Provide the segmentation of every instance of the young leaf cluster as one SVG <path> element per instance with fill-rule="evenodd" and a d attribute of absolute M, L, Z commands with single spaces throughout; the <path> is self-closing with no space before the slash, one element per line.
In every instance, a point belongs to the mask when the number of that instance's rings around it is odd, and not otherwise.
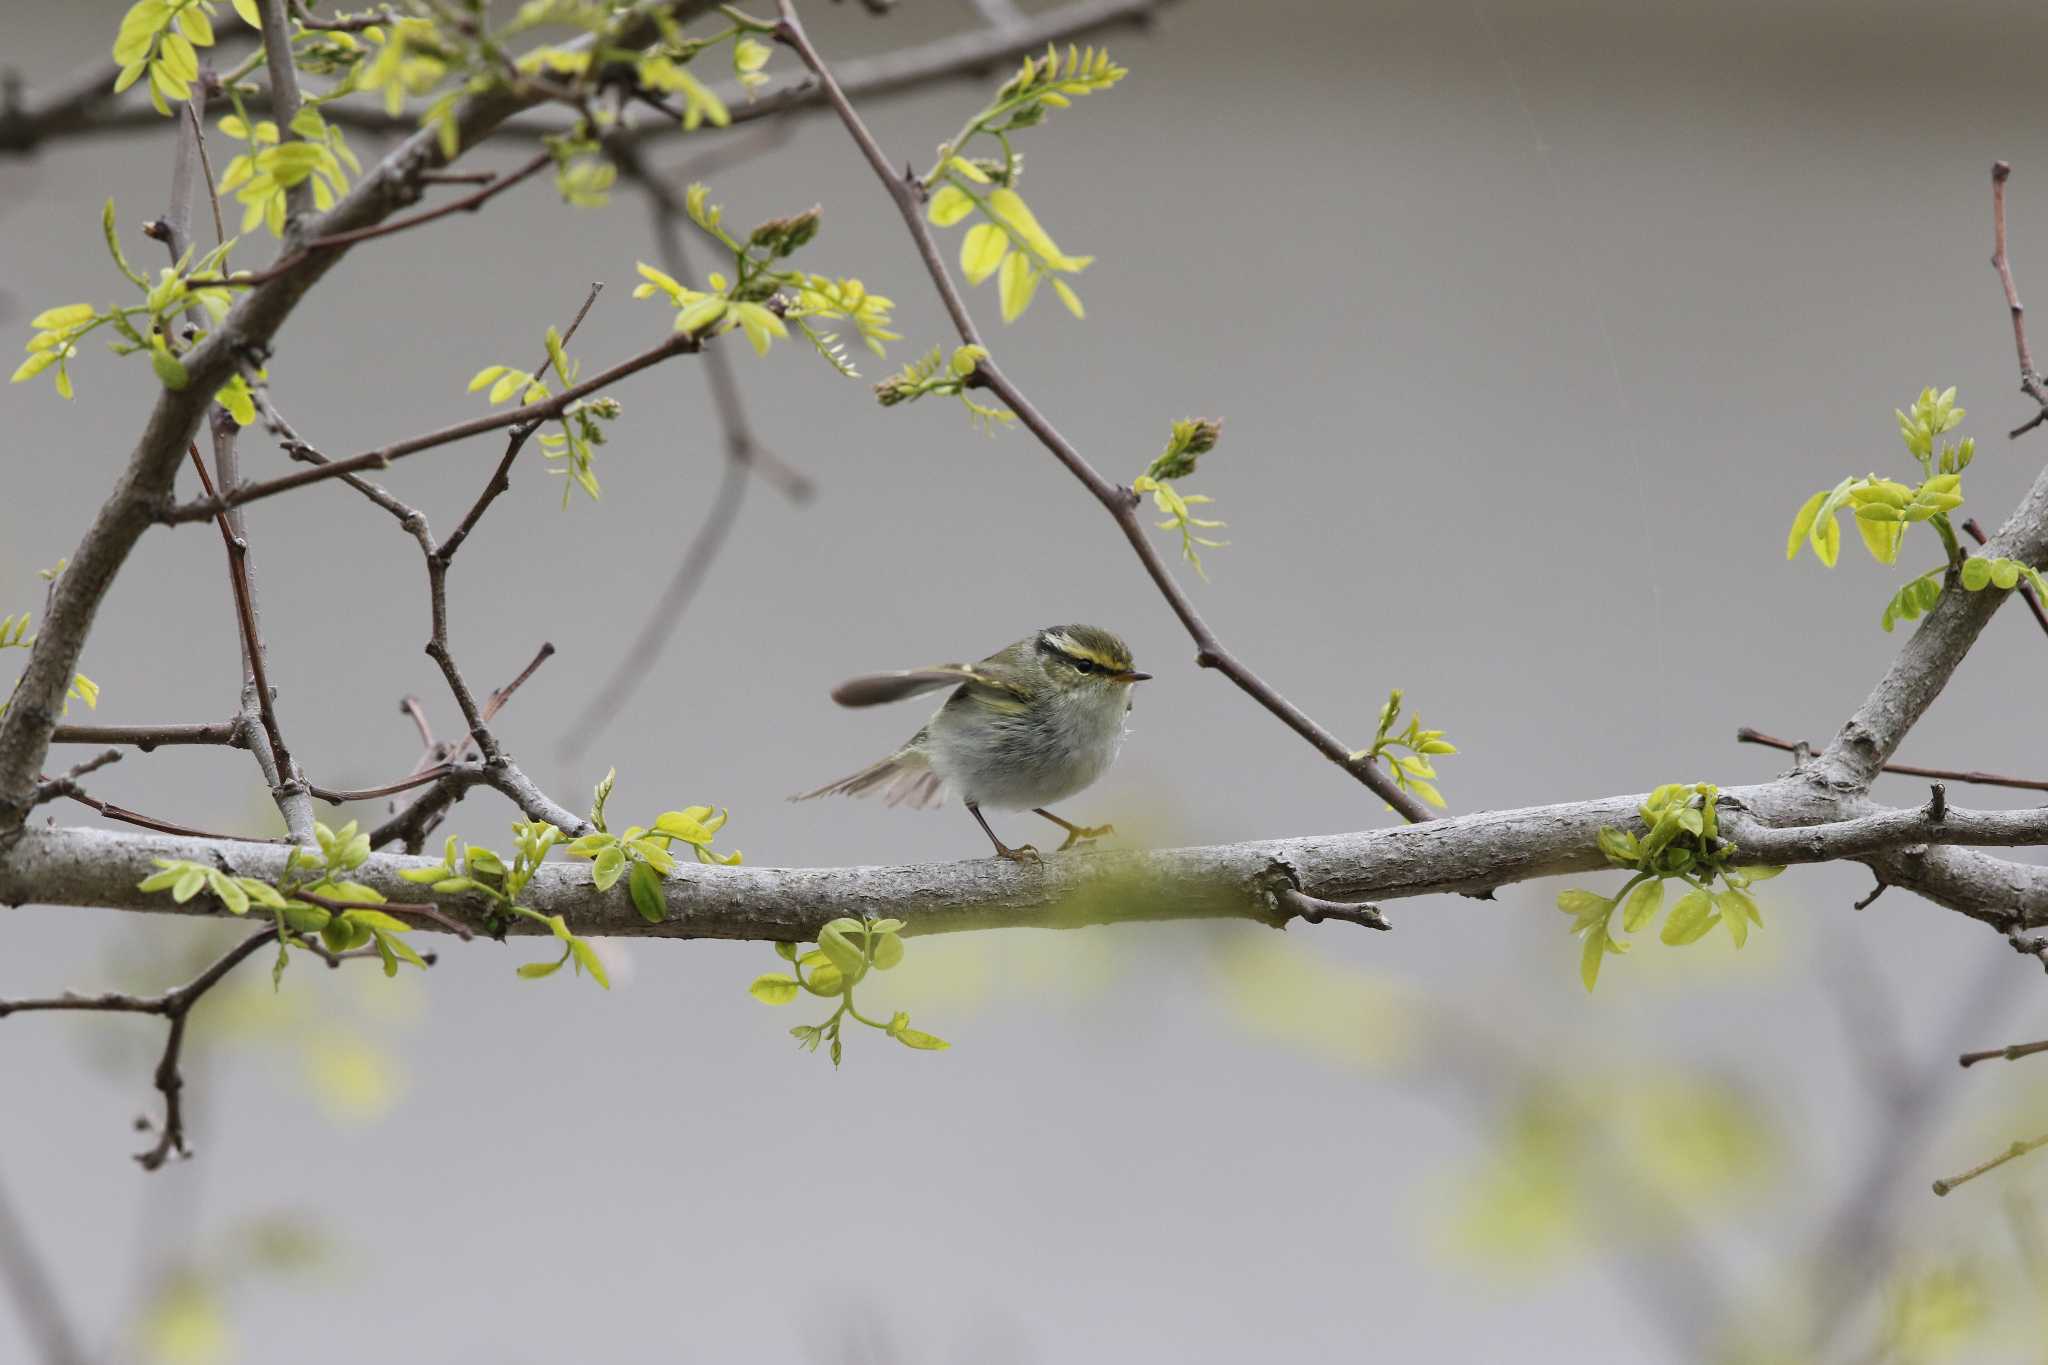
<path fill-rule="evenodd" d="M 240 231 L 247 234 L 260 224 L 280 238 L 285 229 L 289 189 L 309 182 L 315 207 L 325 213 L 347 189 L 349 173 L 361 174 L 361 163 L 347 144 L 341 129 L 329 123 L 313 103 L 306 104 L 289 125 L 299 139 L 281 143 L 278 125 L 269 119 L 253 121 L 239 113 L 222 117 L 217 126 L 224 136 L 246 144 L 248 149 L 232 158 L 224 170 L 217 190 L 222 196 L 232 193 L 245 209 Z"/>
<path fill-rule="evenodd" d="M 610 989 L 603 962 L 588 941 L 572 933 L 561 915 L 547 915 L 519 903 L 519 897 L 549 852 L 564 835 L 547 821 L 514 822 L 515 847 L 510 860 L 489 848 L 462 844 L 456 836 L 448 836 L 440 865 L 402 871 L 404 880 L 425 885 L 437 895 L 473 894 L 490 903 L 485 928 L 501 935 L 508 920 L 516 916 L 544 926 L 564 945 L 560 959 L 525 963 L 515 970 L 522 979 L 546 978 L 573 961 L 576 972 L 587 972 L 603 988 Z"/>
<path fill-rule="evenodd" d="M 800 944 L 776 943 L 775 953 L 791 966 L 789 971 L 761 975 L 750 984 L 749 993 L 765 1004 L 786 1005 L 803 993 L 839 1001 L 833 1013 L 820 1025 L 799 1025 L 790 1029 L 800 1046 L 814 1052 L 825 1043 L 835 1069 L 842 1059 L 842 1024 L 849 1019 L 882 1032 L 907 1047 L 919 1050 L 945 1050 L 951 1045 L 943 1039 L 910 1027 L 910 1014 L 898 1011 L 887 1022 L 862 1014 L 854 1003 L 854 988 L 872 970 L 889 970 L 903 961 L 902 920 L 842 917 L 829 922 L 819 933 L 815 947 L 805 952 Z"/>
<path fill-rule="evenodd" d="M 1748 890 L 1752 884 L 1779 875 L 1783 867 L 1735 864 L 1736 846 L 1718 835 L 1718 788 L 1709 783 L 1660 785 L 1638 808 L 1646 831 L 1640 834 L 1603 827 L 1596 839 L 1609 863 L 1634 874 L 1612 897 L 1578 889 L 1563 890 L 1557 897 L 1558 909 L 1573 918 L 1572 932 L 1582 938 L 1581 977 L 1587 991 L 1593 990 L 1605 955 L 1626 953 L 1632 945 L 1614 938 L 1612 921 L 1615 910 L 1621 907 L 1623 932 L 1632 934 L 1650 927 L 1664 907 L 1666 881 L 1679 881 L 1683 889 L 1666 916 L 1660 938 L 1669 946 L 1693 944 L 1721 922 L 1738 948 L 1745 944 L 1750 927 L 1762 927 L 1760 911 Z M 1723 889 L 1712 889 L 1717 878 Z"/>
<path fill-rule="evenodd" d="M 112 89 L 118 94 L 146 76 L 151 102 L 160 114 L 171 117 L 173 105 L 186 103 L 199 76 L 198 48 L 212 46 L 216 40 L 212 19 L 219 9 L 213 0 L 138 0 L 123 15 L 111 52 L 120 69 Z M 252 26 L 261 26 L 255 0 L 233 0 L 235 13 Z"/>
<path fill-rule="evenodd" d="M 573 486 L 582 488 L 593 501 L 601 498 L 601 487 L 594 473 L 595 449 L 606 441 L 604 425 L 621 415 L 621 405 L 609 396 L 582 399 L 569 405 L 554 419 L 557 430 L 540 432 L 538 439 L 551 473 L 566 477 L 562 505 L 567 508 Z M 488 390 L 488 401 L 494 405 L 515 400 L 522 405 L 543 401 L 555 393 L 545 376 L 551 370 L 564 389 L 574 386 L 582 366 L 568 357 L 559 331 L 550 325 L 544 337 L 549 361 L 539 375 L 500 364 L 488 366 L 475 373 L 467 387 L 469 392 Z"/>
<path fill-rule="evenodd" d="M 189 380 L 181 355 L 204 336 L 204 330 L 188 325 L 183 315 L 194 306 L 217 322 L 230 307 L 229 280 L 221 275 L 236 238 L 221 243 L 194 262 L 194 247 L 188 246 L 174 265 L 161 268 L 154 281 L 130 265 L 120 247 L 112 198 L 103 207 L 103 235 L 116 267 L 145 296 L 140 304 L 99 308 L 89 303 L 68 304 L 45 310 L 30 320 L 35 331 L 26 344 L 27 358 L 12 374 L 11 382 L 24 382 L 54 367 L 56 392 L 68 401 L 75 393 L 68 366 L 83 338 L 105 326 L 116 334 L 108 340 L 108 349 L 118 356 L 147 351 L 159 382 L 170 389 L 182 389 Z M 215 395 L 243 423 L 254 418 L 246 383 L 238 375 Z"/>
<path fill-rule="evenodd" d="M 1911 485 L 1876 475 L 1846 478 L 1833 487 L 1816 492 L 1799 509 L 1786 543 L 1787 560 L 1795 558 L 1803 544 L 1827 567 L 1835 566 L 1842 540 L 1838 514 L 1847 509 L 1868 551 L 1879 564 L 1895 564 L 1907 527 L 1922 522 L 1932 524 L 1944 546 L 1946 568 L 1961 568 L 1966 558 L 1947 515 L 1962 503 L 1960 476 L 1974 459 L 1974 439 L 1947 442 L 1942 438 L 1960 424 L 1966 411 L 1957 405 L 1955 387 L 1941 391 L 1925 388 L 1908 411 L 1895 411 L 1901 439 L 1920 467 L 1921 480 Z M 1943 588 L 1943 568 L 1916 576 L 1890 598 L 1880 618 L 1883 628 L 1890 631 L 1898 620 L 1912 620 L 1933 608 Z"/>
<path fill-rule="evenodd" d="M 793 269 L 783 263 L 816 236 L 820 222 L 819 208 L 762 223 L 741 240 L 724 226 L 722 207 L 709 202 L 707 186 L 692 183 L 685 194 L 685 212 L 691 222 L 730 253 L 733 273 L 713 272 L 708 277 L 709 290 L 696 290 L 644 262 L 637 266 L 644 282 L 633 291 L 636 298 L 665 297 L 676 310 L 675 329 L 702 338 L 739 328 L 759 355 L 766 355 L 774 339 L 789 336 L 787 323 L 794 322 L 822 357 L 847 378 L 858 374 L 836 332 L 813 326 L 814 321 L 841 321 L 851 326 L 868 349 L 879 358 L 886 354 L 885 342 L 901 339 L 892 324 L 893 299 L 872 292 L 857 278 L 837 278 Z"/>
<path fill-rule="evenodd" d="M 375 907 L 386 902 L 380 892 L 347 876 L 370 857 L 370 838 L 352 821 L 337 830 L 315 823 L 316 849 L 293 848 L 284 872 L 275 884 L 257 878 L 235 875 L 213 866 L 187 860 L 155 859 L 159 871 L 138 884 L 143 893 L 165 891 L 180 905 L 208 891 L 229 913 L 243 917 L 253 909 L 270 913 L 278 931 L 279 953 L 272 973 L 275 986 L 288 965 L 290 948 L 310 949 L 306 935 L 317 934 L 327 952 L 339 954 L 374 945 L 387 976 L 395 976 L 402 961 L 423 969 L 427 965 L 404 937 L 412 926 Z M 337 910 L 306 898 L 345 903 L 349 908 Z"/>
<path fill-rule="evenodd" d="M 1085 315 L 1082 303 L 1065 277 L 1083 272 L 1095 258 L 1064 253 L 1015 188 L 1022 172 L 1022 160 L 1011 144 L 1012 133 L 1041 123 L 1052 109 L 1068 107 L 1072 98 L 1108 89 L 1127 73 L 1102 50 L 1069 46 L 1064 55 L 1051 45 L 1043 56 L 1026 57 L 1021 68 L 941 150 L 938 161 L 922 180 L 928 195 L 928 215 L 934 225 L 948 228 L 972 217 L 978 219 L 961 240 L 960 267 L 971 286 L 996 276 L 1003 320 L 1013 321 L 1027 310 L 1041 284 L 1049 279 L 1062 302 L 1077 319 Z M 969 155 L 979 138 L 994 144 L 990 156 Z"/>
<path fill-rule="evenodd" d="M 978 366 L 990 353 L 978 344 L 955 347 L 949 358 L 939 346 L 874 386 L 877 399 L 885 407 L 911 402 L 928 395 L 953 396 L 967 409 L 972 420 L 992 437 L 998 428 L 1016 421 L 1015 415 L 1006 409 L 978 402 L 972 395 Z"/>
<path fill-rule="evenodd" d="M 1219 528 L 1227 523 L 1195 516 L 1191 507 L 1214 501 L 1206 495 L 1182 495 L 1171 481 L 1194 474 L 1199 457 L 1214 449 L 1220 439 L 1221 421 L 1212 419 L 1189 419 L 1174 422 L 1167 446 L 1132 484 L 1133 492 L 1152 495 L 1155 506 L 1166 518 L 1156 523 L 1159 529 L 1180 531 L 1184 556 L 1206 582 L 1206 573 L 1196 547 L 1221 548 L 1229 543 L 1206 538 L 1197 531 Z"/>
<path fill-rule="evenodd" d="M 617 835 L 606 829 L 604 809 L 617 775 L 613 769 L 598 786 L 589 819 L 597 831 L 579 838 L 567 847 L 568 856 L 593 862 L 593 882 L 599 891 L 608 891 L 624 876 L 635 908 L 648 923 L 660 923 L 667 914 L 661 884 L 677 865 L 672 846 L 679 841 L 692 849 L 700 865 L 737 866 L 743 861 L 741 852 L 720 853 L 711 848 L 716 834 L 727 822 L 729 812 L 702 805 L 661 813 L 650 827 L 631 826 Z"/>
<path fill-rule="evenodd" d="M 1396 733 L 1393 728 L 1400 715 L 1404 694 L 1399 688 L 1392 690 L 1379 715 L 1375 736 L 1369 748 L 1350 753 L 1350 761 L 1368 760 L 1386 763 L 1397 786 L 1433 806 L 1443 808 L 1447 802 L 1434 784 L 1437 774 L 1430 760 L 1434 757 L 1457 754 L 1456 746 L 1443 738 L 1444 731 L 1423 729 L 1418 715 L 1411 714 L 1405 730 Z"/>

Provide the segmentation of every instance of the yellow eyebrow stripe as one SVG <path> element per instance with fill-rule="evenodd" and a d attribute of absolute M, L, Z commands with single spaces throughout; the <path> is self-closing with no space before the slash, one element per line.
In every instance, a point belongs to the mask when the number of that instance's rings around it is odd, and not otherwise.
<path fill-rule="evenodd" d="M 1071 637 L 1062 633 L 1046 635 L 1046 641 L 1058 650 L 1072 658 L 1084 660 L 1110 672 L 1120 672 L 1129 667 L 1128 661 L 1085 647 Z"/>

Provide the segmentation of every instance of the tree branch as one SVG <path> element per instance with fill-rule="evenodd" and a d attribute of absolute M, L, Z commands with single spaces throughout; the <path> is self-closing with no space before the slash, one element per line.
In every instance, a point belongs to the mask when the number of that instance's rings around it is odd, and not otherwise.
<path fill-rule="evenodd" d="M 801 941 L 832 918 L 887 907 L 915 933 L 1220 917 L 1281 924 L 1300 913 L 1280 895 L 1289 888 L 1355 909 L 1357 902 L 1482 890 L 1538 877 L 1607 870 L 1594 838 L 1601 827 L 1641 830 L 1637 794 L 1568 804 L 1479 813 L 1365 832 L 1149 852 L 1070 853 L 1027 868 L 992 859 L 932 865 L 804 869 L 684 867 L 663 884 L 669 914 L 658 925 L 645 923 L 622 888 L 597 893 L 587 866 L 545 863 L 523 900 L 535 909 L 565 915 L 580 934 Z M 2005 812 L 1885 810 L 1795 778 L 1722 792 L 1722 834 L 1737 844 L 1745 861 L 1800 864 L 1852 857 L 1882 868 L 1887 879 L 1982 920 L 2004 935 L 2048 922 L 2048 870 L 1950 846 L 2048 843 L 2048 809 Z M 246 875 L 273 879 L 282 872 L 285 850 L 272 845 L 180 840 L 97 830 L 28 828 L 0 862 L 0 903 L 88 905 L 163 913 L 208 912 L 203 895 L 181 908 L 168 897 L 135 891 L 159 857 L 196 859 Z M 417 896 L 399 872 L 431 864 L 416 858 L 380 853 L 351 875 L 397 901 Z M 442 781 L 497 786 L 503 776 L 483 765 L 462 765 Z M 440 902 L 447 911 L 483 911 L 456 896 Z"/>
<path fill-rule="evenodd" d="M 1308 716 L 1227 649 L 1195 608 L 1137 515 L 1138 494 L 1105 479 L 990 359 L 981 360 L 977 374 L 1112 516 L 1147 573 L 1196 646 L 1197 665 L 1218 670 L 1245 693 L 1413 823 L 1427 822 L 1434 813 L 1383 773 L 1369 754 L 1358 754 Z M 804 30 L 792 0 L 778 0 L 777 39 L 793 49 L 822 84 L 825 95 L 898 210 L 962 342 L 986 348 L 925 220 L 922 188 L 914 173 L 897 173 Z"/>
<path fill-rule="evenodd" d="M 12 704 L 0 722 L 0 840 L 20 826 L 83 645 L 105 594 L 141 534 L 158 518 L 186 449 L 218 388 L 232 376 L 244 357 L 262 353 L 307 292 L 347 253 L 343 247 L 315 253 L 286 272 L 248 290 L 208 335 L 180 357 L 187 379 L 185 386 L 160 395 L 133 453 L 60 578 Z M 420 175 L 445 165 L 439 129 L 416 130 L 372 169 L 328 212 L 307 226 L 308 239 L 346 233 L 380 224 L 421 194 Z M 545 97 L 537 91 L 523 87 L 485 90 L 460 99 L 450 112 L 457 146 L 472 147 L 489 131 Z M 657 35 L 653 13 L 647 11 L 613 37 L 626 46 Z M 566 46 L 586 50 L 594 41 L 587 35 Z M 670 11 L 688 8 L 688 0 L 669 0 Z"/>
<path fill-rule="evenodd" d="M 1881 767 L 1881 772 L 1951 782 L 2025 790 L 2048 791 L 2048 780 L 2015 777 L 1977 770 L 1940 769 L 1888 762 Z M 1744 726 L 1736 731 L 1737 742 L 1753 744 L 1796 754 L 1803 748 L 1810 754 L 1817 751 L 1819 747 L 1805 741 L 1793 742 Z"/>
<path fill-rule="evenodd" d="M 981 75 L 1022 55 L 1111 27 L 1147 27 L 1171 0 L 1075 0 L 1044 11 L 1015 28 L 973 30 L 844 64 L 839 73 L 843 87 L 851 96 L 880 97 L 913 91 L 946 80 Z M 0 104 L 0 154 L 29 152 L 45 142 L 63 138 L 117 134 L 154 126 L 162 120 L 145 104 L 117 101 L 110 91 L 118 69 L 109 64 L 77 77 L 34 106 Z M 813 81 L 748 98 L 748 92 L 726 87 L 719 91 L 735 125 L 824 106 L 823 90 Z M 335 103 L 321 110 L 330 123 L 404 138 L 416 134 L 418 116 L 408 109 L 393 117 L 374 105 Z M 507 119 L 477 136 L 529 139 L 559 135 L 571 126 L 565 119 L 530 116 Z M 631 131 L 637 141 L 679 135 L 677 125 L 665 120 Z M 679 20 L 710 10 L 709 2 L 671 5 Z M 244 99 L 251 111 L 270 107 L 266 95 Z"/>
<path fill-rule="evenodd" d="M 1999 276 L 2011 317 L 2021 390 L 2035 401 L 2040 411 L 2030 420 L 2009 432 L 2009 438 L 2015 438 L 2048 420 L 2048 391 L 2033 361 L 2024 322 L 2024 307 L 2018 296 L 2006 249 L 2005 185 L 2012 171 L 2009 162 L 1997 161 L 1992 167 L 1992 192 L 1994 247 L 1991 263 Z"/>
<path fill-rule="evenodd" d="M 112 993 L 89 997 L 69 994 L 54 998 L 13 1001 L 0 1000 L 0 1020 L 14 1013 L 37 1011 L 86 1011 L 158 1014 L 170 1021 L 165 1047 L 155 1073 L 155 1086 L 164 1096 L 164 1117 L 157 1144 L 135 1158 L 147 1170 L 158 1170 L 171 1155 L 188 1156 L 181 1099 L 183 1081 L 179 1066 L 188 1018 L 193 1007 L 232 970 L 254 952 L 277 939 L 277 930 L 269 927 L 242 940 L 186 985 L 154 997 Z"/>
<path fill-rule="evenodd" d="M 2048 1052 L 2048 1040 L 2024 1044 L 2016 1044 L 2004 1048 L 1961 1054 L 1958 1059 L 1960 1066 L 1966 1068 L 1983 1061 L 2001 1059 L 2010 1061 L 2037 1054 Z"/>
<path fill-rule="evenodd" d="M 545 422 L 588 394 L 677 355 L 697 353 L 703 343 L 691 334 L 674 333 L 658 344 L 596 376 L 548 398 L 453 425 L 346 459 L 325 461 L 308 470 L 223 491 L 219 496 L 156 509 L 155 519 L 172 525 L 210 519 L 226 508 L 239 507 L 334 477 L 345 477 L 365 469 L 387 467 L 398 459 L 494 430 Z"/>
<path fill-rule="evenodd" d="M 131 745 L 147 753 L 160 746 L 211 745 L 240 748 L 247 747 L 240 721 L 228 722 L 153 726 L 141 725 L 60 725 L 52 732 L 51 743 L 106 745 Z"/>
<path fill-rule="evenodd" d="M 267 675 L 267 653 L 258 622 L 254 585 L 248 565 L 248 545 L 239 513 L 225 508 L 215 518 L 227 553 L 231 592 L 236 612 L 244 673 L 241 691 L 241 713 L 245 747 L 253 752 L 294 841 L 307 844 L 313 837 L 313 816 L 306 785 L 287 747 L 276 711 L 274 692 Z M 233 487 L 237 469 L 234 452 L 238 431 L 230 415 L 215 407 L 212 420 L 216 458 L 224 485 Z M 195 444 L 190 451 L 191 461 L 210 500 L 215 488 Z"/>

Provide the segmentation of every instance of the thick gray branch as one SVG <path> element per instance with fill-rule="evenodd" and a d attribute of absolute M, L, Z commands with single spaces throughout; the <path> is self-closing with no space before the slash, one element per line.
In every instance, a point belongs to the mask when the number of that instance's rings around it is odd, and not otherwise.
<path fill-rule="evenodd" d="M 1816 776 L 1844 792 L 1865 791 L 1959 667 L 1984 627 L 2011 592 L 1990 587 L 1970 593 L 1951 581 L 1933 609 L 1895 657 L 1890 668 L 1815 764 Z M 2048 566 L 2048 467 L 2044 467 L 2026 496 L 1982 552 L 1987 557 L 2008 557 L 2038 568 Z"/>
<path fill-rule="evenodd" d="M 1154 852 L 1073 854 L 1022 867 L 994 860 L 942 864 L 808 869 L 684 867 L 665 884 L 668 917 L 650 926 L 637 913 L 622 885 L 597 893 L 587 863 L 552 863 L 542 868 L 523 899 L 536 910 L 562 914 L 582 934 L 803 941 L 832 917 L 869 913 L 903 917 L 912 933 L 1193 918 L 1246 918 L 1278 926 L 1300 912 L 1290 888 L 1321 901 L 1358 903 L 1445 892 L 1473 892 L 1536 877 L 1604 870 L 1594 837 L 1601 827 L 1639 828 L 1636 795 L 1469 815 L 1400 828 Z M 2048 922 L 2048 872 L 1946 845 L 2048 843 L 2048 812 L 1884 811 L 1831 798 L 1825 787 L 1796 776 L 1728 792 L 1725 834 L 1739 841 L 1743 860 L 1809 863 L 1847 857 L 1869 858 L 1892 880 L 2010 932 Z M 274 879 L 283 869 L 282 847 L 87 830 L 29 828 L 0 860 L 0 902 L 94 906 L 165 913 L 221 913 L 203 896 L 180 908 L 166 895 L 135 891 L 160 857 L 208 862 L 240 874 Z M 379 854 L 352 875 L 394 899 L 417 899 L 420 889 L 398 875 L 428 860 Z M 474 918 L 483 906 L 456 898 L 441 907 Z"/>

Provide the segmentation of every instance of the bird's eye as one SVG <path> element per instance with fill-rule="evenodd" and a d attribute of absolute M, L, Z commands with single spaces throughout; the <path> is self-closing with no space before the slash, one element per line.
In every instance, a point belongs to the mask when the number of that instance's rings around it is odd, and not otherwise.
<path fill-rule="evenodd" d="M 1085 674 L 1093 673 L 1096 669 L 1097 665 L 1087 659 L 1072 659 L 1072 666 L 1079 672 Z"/>

